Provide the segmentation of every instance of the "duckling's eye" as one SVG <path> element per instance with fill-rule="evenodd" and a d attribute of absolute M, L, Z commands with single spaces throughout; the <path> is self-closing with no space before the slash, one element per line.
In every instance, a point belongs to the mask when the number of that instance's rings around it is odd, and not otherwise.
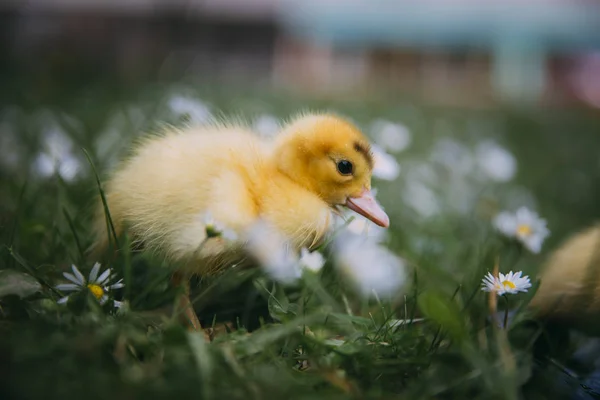
<path fill-rule="evenodd" d="M 341 175 L 348 175 L 352 174 L 353 168 L 353 166 L 351 162 L 346 160 L 342 160 L 337 163 L 337 169 Z"/>

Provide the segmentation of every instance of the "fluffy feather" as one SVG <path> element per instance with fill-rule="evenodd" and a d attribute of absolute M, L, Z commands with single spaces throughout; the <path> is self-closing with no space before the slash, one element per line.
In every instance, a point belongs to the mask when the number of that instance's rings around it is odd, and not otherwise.
<path fill-rule="evenodd" d="M 126 227 L 134 240 L 149 249 L 159 252 L 172 260 L 190 265 L 199 272 L 208 272 L 243 259 L 242 243 L 229 244 L 220 238 L 212 238 L 200 246 L 206 238 L 204 215 L 209 211 L 215 220 L 241 234 L 260 218 L 270 223 L 288 237 L 295 248 L 314 246 L 321 240 L 331 225 L 333 207 L 349 204 L 361 213 L 374 217 L 379 224 L 387 225 L 387 215 L 372 202 L 367 204 L 364 199 L 370 196 L 372 160 L 367 139 L 354 125 L 339 117 L 328 114 L 305 114 L 293 119 L 274 140 L 259 137 L 241 123 L 214 123 L 201 127 L 191 127 L 181 130 L 171 128 L 162 134 L 144 138 L 135 148 L 132 155 L 119 166 L 105 185 L 107 203 L 118 234 Z M 97 249 L 106 248 L 108 238 L 103 210 L 100 206 L 96 217 Z M 340 160 L 348 160 L 354 167 L 351 175 L 341 174 L 335 167 Z"/>
<path fill-rule="evenodd" d="M 550 256 L 540 274 L 541 282 L 537 292 L 529 305 L 539 315 L 553 320 L 571 324 L 585 330 L 597 330 L 600 326 L 596 321 L 600 315 L 600 226 L 596 225 L 576 234 L 570 238 Z"/>

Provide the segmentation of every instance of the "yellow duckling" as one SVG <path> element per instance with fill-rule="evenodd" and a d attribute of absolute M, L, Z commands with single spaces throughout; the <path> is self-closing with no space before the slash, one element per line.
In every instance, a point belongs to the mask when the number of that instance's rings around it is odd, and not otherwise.
<path fill-rule="evenodd" d="M 294 248 L 313 247 L 320 242 L 333 222 L 333 214 L 338 206 L 345 206 L 383 227 L 389 227 L 389 218 L 371 193 L 371 178 L 374 161 L 367 138 L 352 124 L 343 118 L 329 114 L 305 114 L 297 117 L 287 124 L 274 139 L 263 138 L 241 125 L 222 123 L 169 131 L 161 135 L 146 138 L 136 147 L 134 152 L 114 173 L 105 186 L 106 197 L 111 216 L 118 235 L 126 228 L 133 239 L 147 248 L 161 253 L 191 273 L 205 274 L 232 264 L 241 257 L 240 252 L 243 243 L 230 244 L 221 238 L 207 238 L 207 215 L 240 235 L 260 219 L 269 223 L 287 237 Z M 97 249 L 106 248 L 108 238 L 104 213 L 97 214 Z M 188 316 L 195 327 L 200 326 L 191 309 Z"/>
<path fill-rule="evenodd" d="M 594 225 L 574 235 L 553 252 L 540 272 L 541 284 L 529 305 L 540 317 L 547 318 L 556 322 L 565 323 L 590 333 L 598 334 L 600 329 L 600 288 L 600 225 Z"/>

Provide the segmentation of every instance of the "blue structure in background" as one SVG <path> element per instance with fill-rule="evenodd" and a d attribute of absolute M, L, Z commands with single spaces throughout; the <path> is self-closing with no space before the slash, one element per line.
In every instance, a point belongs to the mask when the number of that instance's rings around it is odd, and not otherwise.
<path fill-rule="evenodd" d="M 392 48 L 475 49 L 490 52 L 493 58 L 492 85 L 502 95 L 515 99 L 537 98 L 541 93 L 545 80 L 547 54 L 555 53 L 588 52 L 600 49 L 600 3 L 576 1 L 534 1 L 530 2 L 516 1 L 492 2 L 488 1 L 376 0 L 321 1 L 317 0 L 283 0 L 279 12 L 280 20 L 290 34 L 308 40 L 328 43 L 336 47 L 367 48 L 376 46 Z"/>

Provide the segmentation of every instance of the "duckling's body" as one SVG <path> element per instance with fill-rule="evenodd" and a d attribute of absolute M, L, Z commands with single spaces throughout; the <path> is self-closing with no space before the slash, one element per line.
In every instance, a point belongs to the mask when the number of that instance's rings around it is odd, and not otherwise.
<path fill-rule="evenodd" d="M 539 316 L 574 326 L 590 332 L 600 332 L 600 282 L 600 224 L 588 228 L 572 236 L 551 255 L 540 274 L 541 284 L 529 305 Z"/>
<path fill-rule="evenodd" d="M 207 212 L 217 222 L 241 235 L 259 219 L 264 220 L 284 234 L 295 248 L 312 247 L 321 240 L 332 222 L 332 212 L 337 205 L 347 205 L 383 226 L 388 224 L 387 217 L 370 196 L 370 181 L 372 165 L 368 141 L 352 124 L 338 117 L 325 114 L 301 116 L 287 125 L 276 139 L 264 139 L 241 125 L 216 124 L 169 131 L 161 135 L 144 139 L 134 152 L 112 176 L 105 186 L 107 203 L 118 234 L 127 226 L 129 234 L 147 248 L 160 252 L 172 260 L 181 262 L 199 273 L 214 271 L 236 261 L 242 253 L 239 242 L 230 243 L 220 238 L 212 238 L 205 242 Z M 98 240 L 104 248 L 107 238 L 104 215 L 100 212 L 97 219 Z M 335 170 L 339 162 L 351 162 L 353 167 L 350 176 Z"/>

